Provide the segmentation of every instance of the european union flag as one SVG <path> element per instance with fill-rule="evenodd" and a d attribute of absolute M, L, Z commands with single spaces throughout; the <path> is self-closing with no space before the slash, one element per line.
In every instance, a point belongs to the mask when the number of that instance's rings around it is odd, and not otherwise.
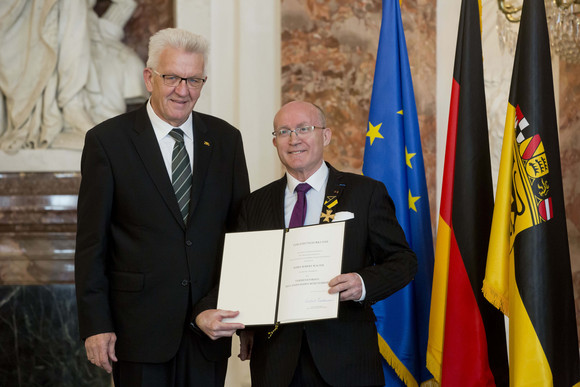
<path fill-rule="evenodd" d="M 410 245 L 417 255 L 419 267 L 415 279 L 403 289 L 373 306 L 376 315 L 380 349 L 385 361 L 383 365 L 386 385 L 416 386 L 432 377 L 426 367 L 426 354 L 433 269 L 433 243 L 429 204 L 418 121 L 405 39 L 402 23 L 399 0 L 384 0 L 379 45 L 377 55 L 364 159 L 363 174 L 384 182 L 395 203 L 398 221 L 403 228 Z"/>

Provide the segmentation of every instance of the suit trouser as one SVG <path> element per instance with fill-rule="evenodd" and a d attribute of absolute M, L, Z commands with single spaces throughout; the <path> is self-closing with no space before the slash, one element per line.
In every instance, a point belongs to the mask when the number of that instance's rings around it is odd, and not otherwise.
<path fill-rule="evenodd" d="M 227 367 L 227 358 L 217 362 L 207 360 L 201 352 L 198 345 L 199 336 L 190 329 L 185 327 L 179 348 L 174 358 L 165 363 L 138 363 L 122 361 L 113 364 L 113 377 L 115 387 L 174 387 L 213 386 L 220 387 L 224 386 Z"/>
<path fill-rule="evenodd" d="M 315 364 L 307 341 L 305 332 L 303 332 L 300 352 L 297 367 L 289 387 L 318 386 L 325 387 L 330 385 L 324 381 Z"/>
<path fill-rule="evenodd" d="M 315 364 L 306 338 L 306 334 L 302 334 L 302 339 L 299 357 L 298 364 L 289 387 L 332 387 L 322 377 Z M 372 385 L 367 387 L 373 387 Z"/>

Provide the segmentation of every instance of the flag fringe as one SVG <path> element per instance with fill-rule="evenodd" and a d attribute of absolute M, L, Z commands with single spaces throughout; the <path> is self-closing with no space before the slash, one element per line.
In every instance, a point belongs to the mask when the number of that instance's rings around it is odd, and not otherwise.
<path fill-rule="evenodd" d="M 419 387 L 418 383 L 413 376 L 401 361 L 397 357 L 392 350 L 385 340 L 378 333 L 378 340 L 380 353 L 387 362 L 393 369 L 399 378 L 404 382 L 407 387 Z"/>
<path fill-rule="evenodd" d="M 440 387 L 440 384 L 433 378 L 421 383 L 420 386 L 421 387 Z"/>
<path fill-rule="evenodd" d="M 434 356 L 428 354 L 427 356 L 426 363 L 427 369 L 430 371 L 434 378 L 435 382 L 440 383 L 441 377 L 441 371 L 442 367 L 441 363 L 437 361 L 434 357 Z"/>
<path fill-rule="evenodd" d="M 482 292 L 484 296 L 492 305 L 498 309 L 505 315 L 509 317 L 509 300 L 498 292 L 496 290 L 493 286 L 491 286 L 488 280 L 484 279 L 483 283 Z"/>

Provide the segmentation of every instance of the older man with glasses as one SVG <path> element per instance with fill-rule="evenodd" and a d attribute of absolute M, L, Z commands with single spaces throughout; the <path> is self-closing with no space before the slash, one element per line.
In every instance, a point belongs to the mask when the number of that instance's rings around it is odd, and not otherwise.
<path fill-rule="evenodd" d="M 223 386 L 233 333 L 244 325 L 222 322 L 222 318 L 236 316 L 237 312 L 214 309 L 216 300 L 208 295 L 218 280 L 224 233 L 233 228 L 241 199 L 249 193 L 249 182 L 240 132 L 222 119 L 192 111 L 206 81 L 207 41 L 200 36 L 178 29 L 164 29 L 150 39 L 147 67 L 143 72 L 145 84 L 151 95 L 149 101 L 139 109 L 113 118 L 98 125 L 87 133 L 82 156 L 75 269 L 80 334 L 85 343 L 87 358 L 94 364 L 113 374 L 116 387 L 201 386 Z"/>
<path fill-rule="evenodd" d="M 373 310 L 371 304 L 384 298 L 405 286 L 413 277 L 417 269 L 416 256 L 410 249 L 395 216 L 395 208 L 383 183 L 361 176 L 336 170 L 323 160 L 323 149 L 331 143 L 331 129 L 327 127 L 323 110 L 310 103 L 295 100 L 283 106 L 274 118 L 273 143 L 287 172 L 282 178 L 252 193 L 241 205 L 238 231 L 267 230 L 330 222 L 338 212 L 348 214 L 345 226 L 342 273 L 328 282 L 328 293 L 340 293 L 340 305 L 337 319 L 285 324 L 278 326 L 256 327 L 242 331 L 240 356 L 241 360 L 250 359 L 252 386 L 382 386 L 384 383 Z"/>

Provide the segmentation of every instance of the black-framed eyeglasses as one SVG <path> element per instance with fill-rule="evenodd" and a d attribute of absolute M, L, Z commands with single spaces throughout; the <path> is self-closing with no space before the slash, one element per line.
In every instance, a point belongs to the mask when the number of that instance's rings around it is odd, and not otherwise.
<path fill-rule="evenodd" d="M 161 74 L 155 70 L 151 69 L 156 75 L 160 76 L 163 80 L 164 85 L 171 87 L 177 87 L 182 81 L 186 81 L 187 87 L 191 89 L 198 89 L 202 87 L 206 80 L 205 78 L 194 77 L 184 78 L 176 75 L 166 74 Z"/>
<path fill-rule="evenodd" d="M 293 133 L 297 136 L 307 136 L 311 134 L 315 129 L 325 129 L 325 127 L 318 127 L 313 125 L 311 126 L 305 126 L 296 128 L 293 130 L 286 128 L 281 128 L 272 132 L 272 135 L 278 138 L 285 138 L 290 137 L 291 133 Z"/>

